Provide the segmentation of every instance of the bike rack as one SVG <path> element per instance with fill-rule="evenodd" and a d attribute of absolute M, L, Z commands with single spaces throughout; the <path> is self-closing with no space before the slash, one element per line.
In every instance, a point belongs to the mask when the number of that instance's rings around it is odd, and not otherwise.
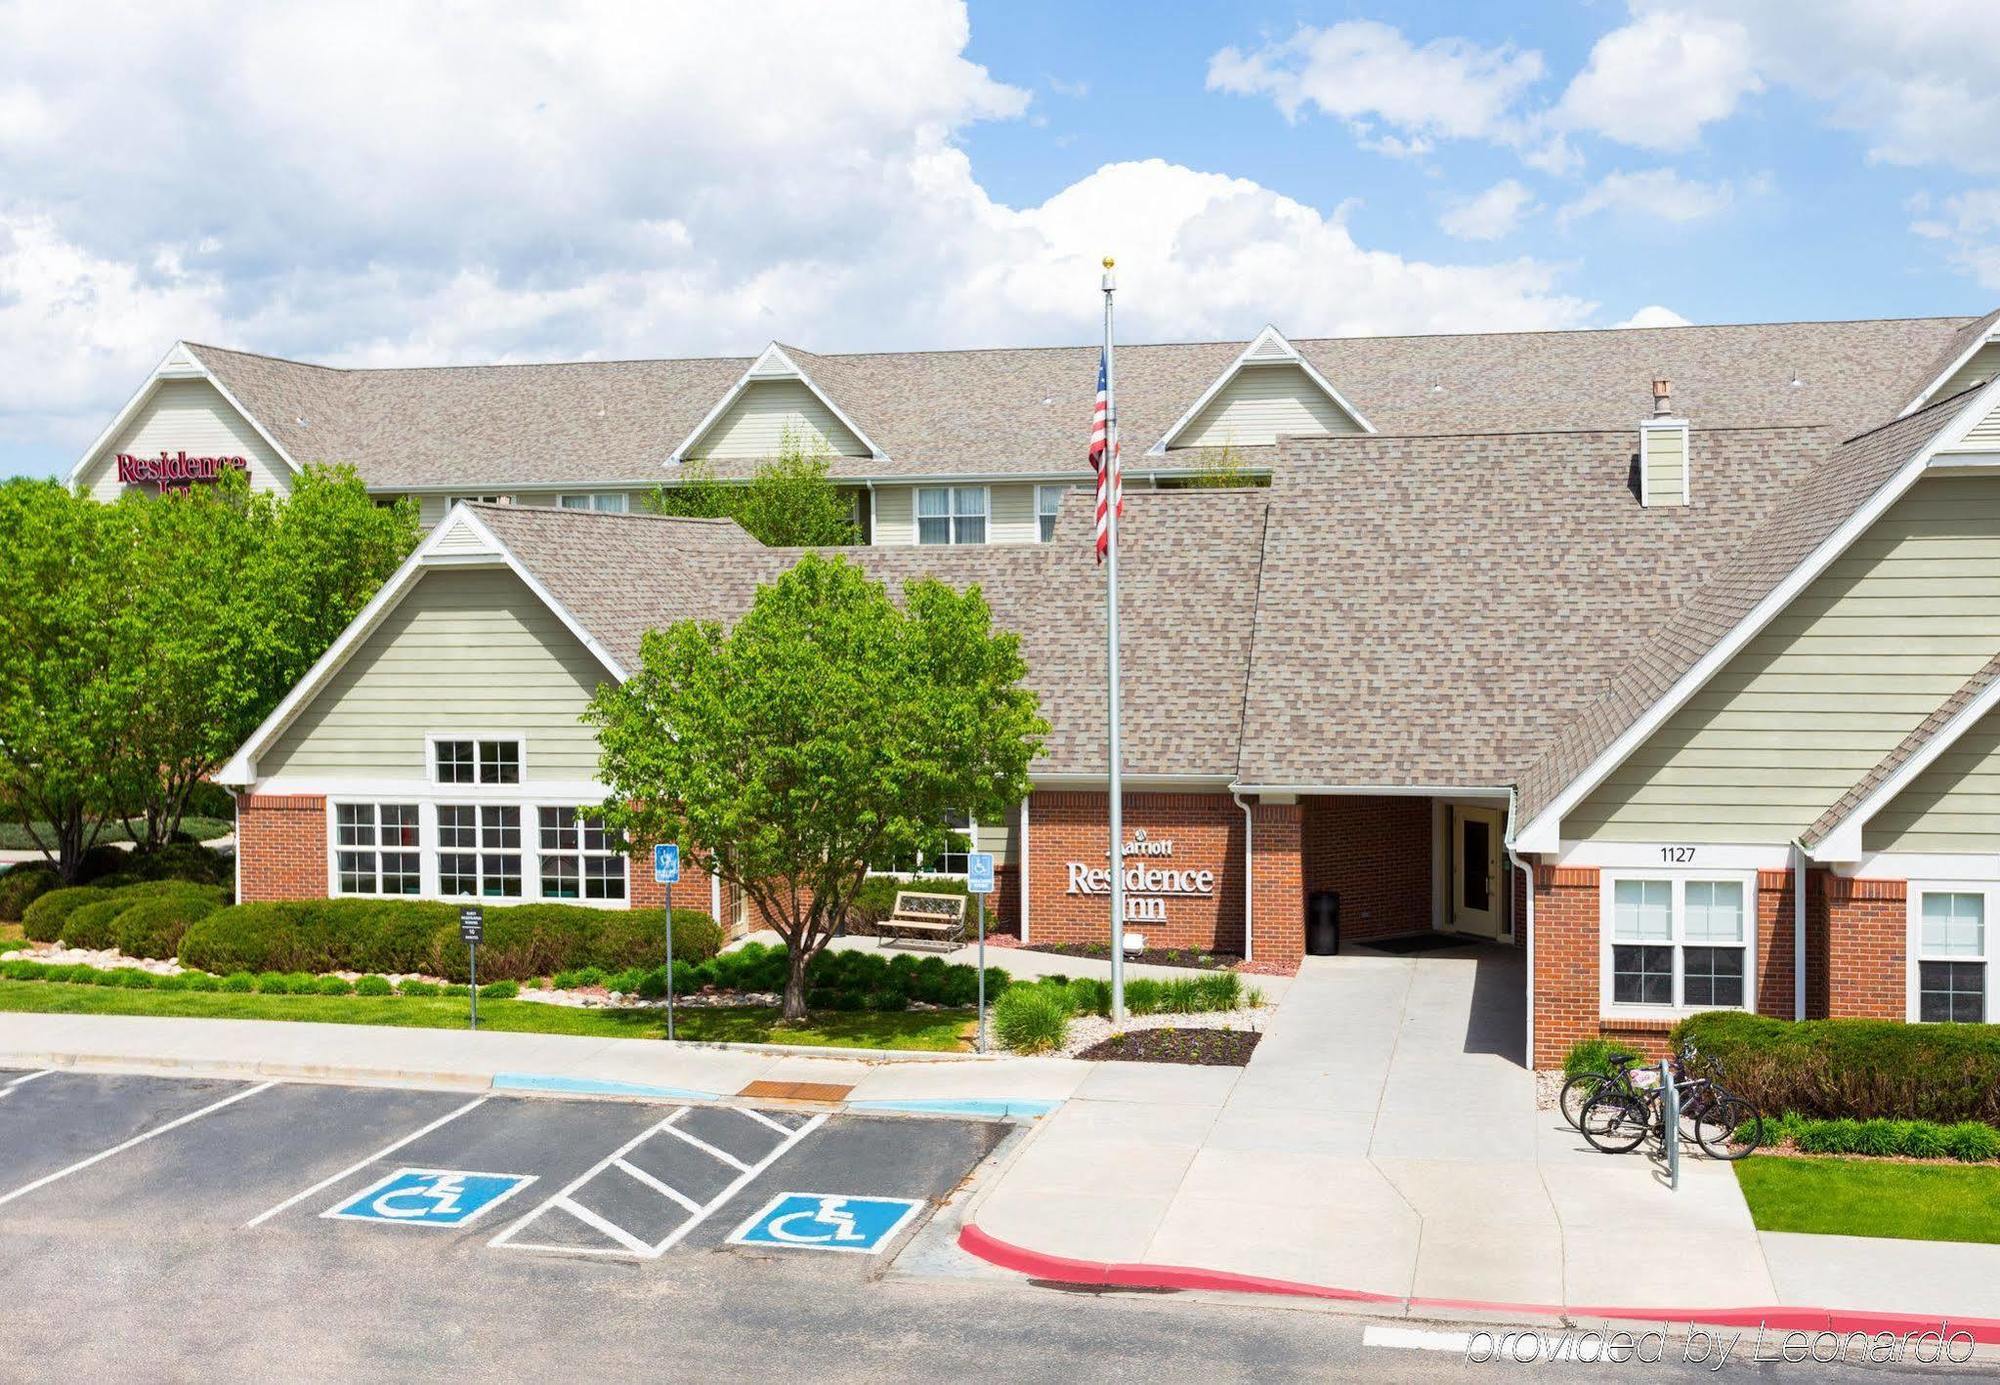
<path fill-rule="evenodd" d="M 1679 1119 L 1680 1111 L 1680 1097 L 1673 1073 L 1671 1059 L 1662 1059 L 1660 1065 L 1661 1081 L 1662 1144 L 1670 1190 L 1678 1190 L 1680 1153 Z"/>

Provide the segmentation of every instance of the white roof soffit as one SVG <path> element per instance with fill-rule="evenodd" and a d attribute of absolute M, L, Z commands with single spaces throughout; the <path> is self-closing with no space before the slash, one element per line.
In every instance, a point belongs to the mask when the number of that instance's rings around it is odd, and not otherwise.
<path fill-rule="evenodd" d="M 119 433 L 123 431 L 164 382 L 174 380 L 203 380 L 210 384 L 271 449 L 276 456 L 295 474 L 302 469 L 270 432 L 244 407 L 239 399 L 217 378 L 184 341 L 177 341 L 103 431 L 97 436 L 68 473 L 66 484 L 74 486 Z"/>
<path fill-rule="evenodd" d="M 1273 325 L 1267 324 L 1235 359 L 1146 452 L 1151 456 L 1162 455 L 1228 384 L 1245 368 L 1258 365 L 1284 363 L 1298 365 L 1314 385 L 1354 421 L 1364 433 L 1374 433 L 1378 431 L 1326 378 L 1305 359 Z"/>
<path fill-rule="evenodd" d="M 2000 341 L 2000 326 L 1975 339 L 1933 379 L 1926 384 L 1899 413 L 1898 417 L 1906 417 L 1929 404 L 1938 390 L 1964 367 L 1981 349 Z"/>
<path fill-rule="evenodd" d="M 623 681 L 627 676 L 623 668 L 472 511 L 458 503 L 395 572 L 215 776 L 220 783 L 249 786 L 257 780 L 256 759 L 285 730 L 319 690 L 385 620 L 427 570 L 471 565 L 504 566 L 514 573 L 598 659 L 612 676 Z"/>
<path fill-rule="evenodd" d="M 759 381 L 795 380 L 801 383 L 850 431 L 867 447 L 872 458 L 884 459 L 887 455 L 792 359 L 779 343 L 773 340 L 673 451 L 668 460 L 671 466 L 685 461 L 694 447 L 748 388 Z"/>
<path fill-rule="evenodd" d="M 1863 834 L 1869 822 L 1893 801 L 1969 730 L 2000 704 L 2000 681 L 1994 682 L 1969 701 L 1828 831 L 1818 844 L 1806 853 L 1812 860 L 1824 862 L 1853 862 L 1863 859 Z"/>
<path fill-rule="evenodd" d="M 1561 819 L 1599 786 L 1608 775 L 1654 733 L 1869 528 L 1923 475 L 1937 453 L 1950 450 L 2000 402 L 2000 377 L 1980 388 L 1938 433 L 1882 485 L 1699 660 L 1519 832 L 1515 847 L 1521 851 L 1550 852 L 1559 851 Z"/>

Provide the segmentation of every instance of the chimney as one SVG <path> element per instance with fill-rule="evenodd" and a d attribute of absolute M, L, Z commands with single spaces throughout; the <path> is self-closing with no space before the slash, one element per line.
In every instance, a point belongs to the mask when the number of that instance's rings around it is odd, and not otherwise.
<path fill-rule="evenodd" d="M 1691 493 L 1691 461 L 1689 427 L 1687 420 L 1673 416 L 1671 409 L 1671 381 L 1663 376 L 1652 380 L 1653 411 L 1640 424 L 1640 502 L 1647 508 L 1688 505 Z"/>

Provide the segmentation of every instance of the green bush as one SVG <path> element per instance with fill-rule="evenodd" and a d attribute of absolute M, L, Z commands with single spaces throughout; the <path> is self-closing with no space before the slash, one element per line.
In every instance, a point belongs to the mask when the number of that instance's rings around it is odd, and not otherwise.
<path fill-rule="evenodd" d="M 278 972 L 265 972 L 257 975 L 255 988 L 258 993 L 277 995 L 290 994 L 292 990 L 292 982 L 289 975 Z"/>
<path fill-rule="evenodd" d="M 190 989 L 190 979 L 187 973 L 171 975 L 155 976 L 155 990 L 180 992 Z"/>
<path fill-rule="evenodd" d="M 112 939 L 118 950 L 128 956 L 161 959 L 175 958 L 184 933 L 192 923 L 224 906 L 221 890 L 210 887 L 192 887 L 142 896 L 128 904 L 113 922 Z"/>
<path fill-rule="evenodd" d="M 1163 981 L 1161 988 L 1161 1011 L 1169 1013 L 1193 1013 L 1206 1008 L 1200 981 L 1194 978 L 1174 978 Z"/>
<path fill-rule="evenodd" d="M 409 997 L 430 997 L 440 995 L 440 986 L 436 983 L 412 979 L 407 979 L 400 983 L 399 990 L 401 995 Z"/>
<path fill-rule="evenodd" d="M 1603 1038 L 1589 1038 L 1572 1045 L 1565 1056 L 1564 1065 L 1565 1077 L 1573 1077 L 1586 1072 L 1608 1074 L 1614 1069 L 1609 1057 L 1613 1052 L 1628 1051 L 1619 1044 Z"/>
<path fill-rule="evenodd" d="M 223 979 L 205 972 L 190 971 L 182 973 L 188 982 L 188 989 L 192 991 L 207 992 L 215 992 L 223 989 Z"/>
<path fill-rule="evenodd" d="M 1971 1121 L 2000 1125 L 2000 1024 L 1918 1024 L 1872 1020 L 1787 1021 L 1721 1010 L 1694 1016 L 1677 1025 L 1672 1040 L 1693 1042 L 1705 1056 L 1721 1062 L 1723 1084 L 1765 1110 L 1793 1110 L 1814 1118 L 1921 1119 L 1944 1124 Z"/>
<path fill-rule="evenodd" d="M 1004 1046 L 1018 1053 L 1038 1053 L 1060 1048 L 1066 1042 L 1070 1016 L 1065 988 L 1058 985 L 1011 986 L 1001 997 L 994 1009 L 993 1020 L 995 1034 Z"/>
<path fill-rule="evenodd" d="M 1216 970 L 1206 972 L 1194 980 L 1195 987 L 1200 993 L 1204 1009 L 1211 1011 L 1229 1010 L 1237 1008 L 1241 1002 L 1243 987 L 1240 975 L 1233 970 Z"/>
<path fill-rule="evenodd" d="M 1967 1121 L 1949 1124 L 1941 1133 L 1945 1150 L 1952 1158 L 1966 1162 L 1980 1162 L 2000 1159 L 2000 1132 L 1988 1125 L 1978 1122 Z"/>
<path fill-rule="evenodd" d="M 47 980 L 47 973 L 53 969 L 42 963 L 22 959 L 20 960 L 0 960 L 0 979 L 15 981 Z"/>
<path fill-rule="evenodd" d="M 71 886 L 52 890 L 42 894 L 26 907 L 21 919 L 25 936 L 37 942 L 53 943 L 58 940 L 64 922 L 72 911 L 105 898 L 105 892 L 88 886 Z"/>
<path fill-rule="evenodd" d="M 158 980 L 152 973 L 134 968 L 119 968 L 115 971 L 121 975 L 121 984 L 130 989 L 154 989 Z"/>
<path fill-rule="evenodd" d="M 28 906 L 60 885 L 60 875 L 45 866 L 23 865 L 13 867 L 0 876 L 0 922 L 20 922 Z"/>
<path fill-rule="evenodd" d="M 445 983 L 439 987 L 439 992 L 442 996 L 450 998 L 467 998 L 470 994 L 469 985 L 462 983 Z"/>
<path fill-rule="evenodd" d="M 96 883 L 104 877 L 127 870 L 131 859 L 131 852 L 105 842 L 85 850 L 76 879 L 83 884 Z"/>
<path fill-rule="evenodd" d="M 88 983 L 103 987 L 115 988 L 123 986 L 124 981 L 118 970 L 112 969 L 88 969 Z"/>
<path fill-rule="evenodd" d="M 191 842 L 173 842 L 150 852 L 129 853 L 119 872 L 149 880 L 177 880 L 207 885 L 233 885 L 235 864 L 230 856 Z"/>
<path fill-rule="evenodd" d="M 100 892 L 100 897 L 71 910 L 64 922 L 60 937 L 62 946 L 87 950 L 102 950 L 114 947 L 114 923 L 135 901 L 126 896 L 123 890 Z"/>
<path fill-rule="evenodd" d="M 1110 1011 L 1111 995 L 1109 981 L 1092 978 L 1076 978 L 1063 987 L 1066 994 L 1066 1002 L 1071 1013 L 1108 1016 Z"/>
<path fill-rule="evenodd" d="M 1908 1157 L 1924 1159 L 1944 1158 L 1949 1152 L 1942 1128 L 1933 1123 L 1924 1121 L 1898 1121 L 1898 1152 Z"/>
<path fill-rule="evenodd" d="M 1856 1152 L 1861 1130 L 1860 1122 L 1850 1119 L 1842 1118 L 1809 1122 L 1799 1133 L 1797 1140 L 1798 1147 L 1805 1152 L 1823 1154 L 1851 1154 Z"/>
<path fill-rule="evenodd" d="M 338 976 L 326 975 L 314 979 L 310 993 L 320 995 L 348 995 L 356 993 L 354 984 Z"/>
<path fill-rule="evenodd" d="M 252 974 L 242 971 L 234 971 L 221 978 L 220 989 L 225 992 L 236 993 L 253 992 L 256 988 L 256 978 Z"/>
<path fill-rule="evenodd" d="M 1903 1152 L 1903 1123 L 1882 1119 L 1874 1119 L 1860 1123 L 1854 1134 L 1853 1153 L 1874 1157 L 1894 1156 Z"/>
<path fill-rule="evenodd" d="M 673 959 L 696 966 L 717 956 L 724 942 L 723 932 L 719 924 L 706 912 L 678 908 L 673 911 Z"/>
<path fill-rule="evenodd" d="M 480 999 L 497 1000 L 515 999 L 519 993 L 519 984 L 513 981 L 501 981 L 481 986 L 478 991 Z"/>
<path fill-rule="evenodd" d="M 884 875 L 866 877 L 851 904 L 843 931 L 854 934 L 868 934 L 893 912 L 895 896 L 901 891 L 954 895 L 967 899 L 966 918 L 970 930 L 974 905 L 962 878 L 920 876 L 907 879 Z"/>
<path fill-rule="evenodd" d="M 1125 999 L 1128 1013 L 1137 1016 L 1156 1013 L 1160 1003 L 1160 985 L 1157 980 L 1145 977 L 1129 979 L 1125 984 Z"/>
<path fill-rule="evenodd" d="M 388 996 L 394 994 L 394 985 L 384 976 L 371 974 L 358 978 L 354 984 L 354 993 L 363 996 Z"/>

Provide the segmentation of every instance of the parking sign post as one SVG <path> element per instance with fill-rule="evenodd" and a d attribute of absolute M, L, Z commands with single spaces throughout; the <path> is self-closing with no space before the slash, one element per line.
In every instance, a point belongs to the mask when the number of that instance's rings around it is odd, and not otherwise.
<path fill-rule="evenodd" d="M 976 1048 L 979 1053 L 986 1053 L 985 948 L 986 916 L 984 898 L 994 890 L 994 859 L 992 853 L 974 852 L 968 855 L 967 890 L 975 896 L 977 904 L 978 950 L 977 1029 Z"/>
<path fill-rule="evenodd" d="M 666 890 L 665 905 L 667 1037 L 670 1042 L 675 1039 L 673 973 L 674 958 L 671 889 Z M 674 843 L 659 843 L 654 845 L 654 873 L 656 882 L 670 887 L 679 880 L 680 870 L 678 845 Z"/>
<path fill-rule="evenodd" d="M 469 968 L 470 1029 L 477 1031 L 477 990 L 476 951 L 483 932 L 483 909 L 478 906 L 467 906 L 461 909 L 459 917 L 462 939 L 468 946 Z"/>

